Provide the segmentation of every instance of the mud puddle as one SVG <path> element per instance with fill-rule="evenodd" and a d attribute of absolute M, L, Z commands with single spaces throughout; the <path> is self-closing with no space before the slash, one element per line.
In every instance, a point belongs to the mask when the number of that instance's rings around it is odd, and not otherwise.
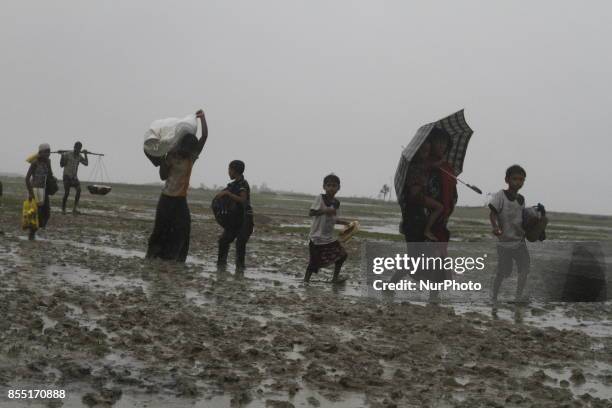
<path fill-rule="evenodd" d="M 457 304 L 448 306 L 453 307 L 457 314 L 463 315 L 474 312 L 502 320 L 513 322 L 517 324 L 525 324 L 539 328 L 546 328 L 551 327 L 560 330 L 573 330 L 582 332 L 589 336 L 597 338 L 608 337 L 612 335 L 612 317 L 609 315 L 598 315 L 596 319 L 586 319 L 573 316 L 568 316 L 578 305 L 569 303 L 552 305 L 536 304 L 526 306 L 512 305 L 507 306 L 505 305 L 498 306 L 497 310 L 494 314 L 491 306 L 477 305 L 471 304 L 467 305 Z M 607 302 L 599 305 L 603 306 L 612 306 L 612 302 Z"/>
<path fill-rule="evenodd" d="M 586 394 L 597 398 L 606 399 L 612 397 L 612 364 L 595 361 L 590 364 L 576 367 L 563 367 L 560 365 L 550 365 L 550 367 L 537 367 L 531 366 L 516 372 L 515 375 L 525 378 L 529 378 L 547 385 L 563 388 L 570 390 L 574 396 L 580 396 Z"/>
<path fill-rule="evenodd" d="M 83 267 L 71 266 L 49 265 L 45 269 L 49 281 L 56 281 L 58 279 L 73 286 L 85 286 L 90 289 L 107 292 L 112 291 L 116 293 L 123 289 L 130 288 L 140 288 L 146 293 L 150 292 L 148 283 L 139 278 L 131 278 L 111 273 L 104 275 Z"/>

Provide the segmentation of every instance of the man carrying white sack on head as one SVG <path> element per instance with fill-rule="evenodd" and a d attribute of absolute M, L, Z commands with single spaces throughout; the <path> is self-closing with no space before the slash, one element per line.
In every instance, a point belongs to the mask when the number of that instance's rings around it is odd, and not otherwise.
<path fill-rule="evenodd" d="M 208 136 L 208 130 L 203 110 L 196 111 L 195 117 L 200 119 L 202 132 L 199 140 L 195 135 L 197 127 L 177 136 L 173 141 L 167 153 L 159 155 L 160 151 L 147 150 L 147 135 L 145 142 L 145 153 L 153 163 L 160 166 L 159 172 L 161 180 L 165 182 L 157 207 L 154 228 L 149 240 L 146 258 L 158 258 L 180 262 L 185 262 L 189 250 L 191 217 L 186 198 L 193 166 L 203 148 Z"/>

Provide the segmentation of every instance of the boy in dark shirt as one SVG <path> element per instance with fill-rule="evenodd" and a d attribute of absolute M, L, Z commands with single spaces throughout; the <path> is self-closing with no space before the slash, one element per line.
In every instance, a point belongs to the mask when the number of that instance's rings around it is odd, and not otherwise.
<path fill-rule="evenodd" d="M 253 211 L 250 202 L 250 188 L 248 183 L 244 178 L 243 174 L 245 169 L 245 163 L 239 160 L 235 160 L 230 162 L 228 170 L 229 176 L 233 181 L 227 185 L 225 189 L 217 194 L 216 198 L 219 199 L 226 197 L 236 203 L 236 211 L 242 219 L 239 227 L 231 227 L 225 228 L 218 241 L 219 247 L 217 266 L 221 271 L 226 267 L 230 244 L 236 239 L 236 273 L 243 273 L 245 268 L 246 245 L 253 231 L 254 226 L 253 217 Z"/>

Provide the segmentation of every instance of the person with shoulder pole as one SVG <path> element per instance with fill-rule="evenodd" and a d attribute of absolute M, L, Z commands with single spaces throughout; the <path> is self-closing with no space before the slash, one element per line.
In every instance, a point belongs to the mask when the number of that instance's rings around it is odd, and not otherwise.
<path fill-rule="evenodd" d="M 78 140 L 74 145 L 74 150 L 72 151 L 62 153 L 60 161 L 60 166 L 64 168 L 63 173 L 64 196 L 62 202 L 62 214 L 66 215 L 66 206 L 71 187 L 76 189 L 74 204 L 72 214 L 76 215 L 80 214 L 77 209 L 81 193 L 81 188 L 78 176 L 78 170 L 79 164 L 88 165 L 87 150 L 82 150 L 82 144 Z"/>

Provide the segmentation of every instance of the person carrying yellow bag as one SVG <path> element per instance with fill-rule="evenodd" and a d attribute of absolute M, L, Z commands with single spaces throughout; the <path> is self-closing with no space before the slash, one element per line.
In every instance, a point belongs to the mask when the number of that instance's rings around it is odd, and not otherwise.
<path fill-rule="evenodd" d="M 49 157 L 51 150 L 49 144 L 43 143 L 39 147 L 37 156 L 32 160 L 25 179 L 25 183 L 28 191 L 28 202 L 34 201 L 37 207 L 37 229 L 31 223 L 29 227 L 29 239 L 34 241 L 36 232 L 38 228 L 45 228 L 50 217 L 50 208 L 48 182 L 53 178 L 53 174 Z"/>

